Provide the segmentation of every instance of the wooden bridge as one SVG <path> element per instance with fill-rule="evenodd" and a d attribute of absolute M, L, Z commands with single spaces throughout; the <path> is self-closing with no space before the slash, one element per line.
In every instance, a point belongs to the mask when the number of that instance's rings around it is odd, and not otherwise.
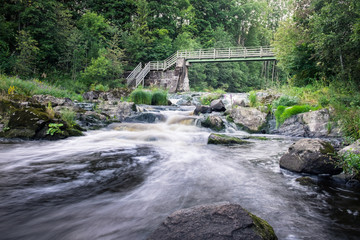
<path fill-rule="evenodd" d="M 192 50 L 178 51 L 163 61 L 153 61 L 146 63 L 143 68 L 141 63 L 138 64 L 135 69 L 131 72 L 127 78 L 127 86 L 134 85 L 137 87 L 140 83 L 144 84 L 144 80 L 147 74 L 151 71 L 165 71 L 175 65 L 179 59 L 183 59 L 187 63 L 214 62 L 246 61 L 265 61 L 276 60 L 273 48 L 269 47 L 238 47 L 234 48 L 222 48 L 206 49 Z"/>

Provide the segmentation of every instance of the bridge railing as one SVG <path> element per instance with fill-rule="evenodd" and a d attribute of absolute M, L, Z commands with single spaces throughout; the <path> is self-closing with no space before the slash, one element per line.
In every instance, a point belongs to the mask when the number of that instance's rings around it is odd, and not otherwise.
<path fill-rule="evenodd" d="M 275 55 L 272 47 L 235 47 L 231 48 L 224 48 L 204 49 L 192 50 L 178 51 L 163 61 L 154 61 L 148 62 L 143 69 L 141 63 L 133 70 L 127 78 L 128 85 L 130 85 L 133 80 L 136 79 L 136 86 L 138 86 L 144 79 L 147 74 L 152 70 L 160 70 L 164 71 L 176 64 L 177 59 L 182 58 L 187 60 L 202 59 L 207 59 L 246 58 L 251 58 L 274 57 Z"/>
<path fill-rule="evenodd" d="M 241 47 L 237 48 L 233 48 L 205 49 L 193 50 L 177 51 L 177 58 L 194 59 L 213 59 L 234 58 L 238 58 L 259 57 L 274 56 L 273 48 L 269 47 Z"/>

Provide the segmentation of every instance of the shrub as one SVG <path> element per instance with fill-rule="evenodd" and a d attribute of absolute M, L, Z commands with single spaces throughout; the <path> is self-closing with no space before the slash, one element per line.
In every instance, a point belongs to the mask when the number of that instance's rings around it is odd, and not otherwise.
<path fill-rule="evenodd" d="M 204 96 L 203 95 L 200 99 L 201 104 L 204 105 L 210 105 L 210 104 L 213 100 L 217 100 L 217 99 L 221 98 L 222 94 L 220 93 L 215 93 L 217 92 L 209 94 L 208 94 Z"/>
<path fill-rule="evenodd" d="M 156 90 L 158 91 L 154 91 L 152 94 L 151 104 L 154 105 L 168 105 L 167 93 L 166 91 Z"/>
<path fill-rule="evenodd" d="M 337 112 L 338 118 L 340 118 L 341 127 L 343 132 L 345 136 L 350 137 L 356 140 L 360 138 L 360 108 L 358 107 L 354 107 L 350 108 L 346 108 L 341 110 Z"/>
<path fill-rule="evenodd" d="M 250 107 L 256 107 L 257 105 L 258 100 L 257 102 L 257 96 L 255 91 L 251 91 L 249 94 Z"/>
<path fill-rule="evenodd" d="M 345 173 L 355 176 L 360 177 L 360 154 L 356 154 L 350 151 L 347 151 L 342 157 L 342 162 L 340 163 L 340 167 L 342 167 Z"/>
<path fill-rule="evenodd" d="M 140 89 L 137 89 L 133 91 L 130 96 L 131 101 L 135 103 L 136 104 L 144 104 L 151 105 L 152 101 L 152 96 L 151 92 Z"/>
<path fill-rule="evenodd" d="M 66 109 L 61 110 L 61 119 L 65 121 L 68 125 L 72 127 L 73 126 L 76 124 L 75 117 L 76 119 L 76 114 L 73 110 L 69 109 L 66 108 Z"/>
<path fill-rule="evenodd" d="M 299 100 L 295 97 L 287 96 L 288 95 L 284 95 L 282 96 L 278 99 L 274 101 L 273 102 L 272 104 L 274 108 L 276 108 L 281 105 L 282 106 L 292 106 L 298 104 Z"/>
<path fill-rule="evenodd" d="M 46 108 L 46 112 L 48 115 L 50 119 L 54 119 L 55 115 L 55 113 L 52 107 L 51 102 L 48 102 L 48 104 Z"/>

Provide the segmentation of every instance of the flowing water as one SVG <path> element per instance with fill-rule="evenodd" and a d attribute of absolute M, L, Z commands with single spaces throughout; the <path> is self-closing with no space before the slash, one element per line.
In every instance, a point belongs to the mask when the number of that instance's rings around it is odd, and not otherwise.
<path fill-rule="evenodd" d="M 325 178 L 312 178 L 319 183 L 314 186 L 303 186 L 294 180 L 300 176 L 280 169 L 278 162 L 280 157 L 294 140 L 276 136 L 270 136 L 270 140 L 264 141 L 253 139 L 249 145 L 235 145 L 231 146 L 207 145 L 209 130 L 195 126 L 196 121 L 190 114 L 190 109 L 172 109 L 157 113 L 165 116 L 166 121 L 153 123 L 123 123 L 113 124 L 105 129 L 87 132 L 85 136 L 56 141 L 43 141 L 1 142 L 0 147 L 0 239 L 24 239 L 28 240 L 57 239 L 145 239 L 167 216 L 176 210 L 202 204 L 228 201 L 234 203 L 238 203 L 248 210 L 269 222 L 273 227 L 279 239 L 360 239 L 360 196 L 359 191 Z M 232 130 L 232 135 L 243 135 L 247 133 Z"/>

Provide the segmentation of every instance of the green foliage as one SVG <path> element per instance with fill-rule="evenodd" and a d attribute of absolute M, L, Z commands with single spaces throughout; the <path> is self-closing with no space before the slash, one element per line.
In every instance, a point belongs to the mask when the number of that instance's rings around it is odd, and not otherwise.
<path fill-rule="evenodd" d="M 66 108 L 62 110 L 61 109 L 60 116 L 61 114 L 61 119 L 65 121 L 68 125 L 69 126 L 71 127 L 75 125 L 76 123 L 75 118 L 76 120 L 76 112 L 70 109 Z"/>
<path fill-rule="evenodd" d="M 348 151 L 342 156 L 342 160 L 344 160 L 340 163 L 340 167 L 342 167 L 345 173 L 355 176 L 360 177 L 360 154 L 356 154 L 350 151 Z"/>
<path fill-rule="evenodd" d="M 353 107 L 349 108 L 337 109 L 337 117 L 339 120 L 340 118 L 341 128 L 345 136 L 350 137 L 356 140 L 360 138 L 360 107 Z"/>
<path fill-rule="evenodd" d="M 130 95 L 130 100 L 136 104 L 144 104 L 151 105 L 152 101 L 152 95 L 150 91 L 148 91 L 141 89 L 137 88 L 139 89 L 135 89 Z"/>
<path fill-rule="evenodd" d="M 60 129 L 63 125 L 64 124 L 51 123 L 47 126 L 49 127 L 47 131 L 47 134 L 50 134 L 52 136 L 55 134 L 63 134 L 64 132 Z"/>
<path fill-rule="evenodd" d="M 36 46 L 38 45 L 37 41 L 33 39 L 29 33 L 29 32 L 22 30 L 20 30 L 17 39 L 17 50 L 19 51 L 19 55 L 16 62 L 15 68 L 15 72 L 20 75 L 24 76 L 28 76 L 35 72 L 36 64 L 36 59 L 38 52 L 39 54 L 39 48 Z"/>
<path fill-rule="evenodd" d="M 154 105 L 168 105 L 167 92 L 165 91 L 157 90 L 153 92 L 152 91 L 152 95 L 151 104 Z"/>
<path fill-rule="evenodd" d="M 277 58 L 281 67 L 292 77 L 293 83 L 297 86 L 302 86 L 317 81 L 328 81 L 335 76 L 338 81 L 348 82 L 350 80 L 359 83 L 360 71 L 359 58 L 357 53 L 360 51 L 360 35 L 359 28 L 360 10 L 358 0 L 350 0 L 341 2 L 333 0 L 326 1 L 320 0 L 314 1 L 297 1 L 293 17 L 282 24 L 277 30 L 273 44 L 276 49 Z"/>
<path fill-rule="evenodd" d="M 286 108 L 285 106 L 278 106 L 276 112 L 275 110 L 276 126 L 277 128 L 281 126 L 284 122 L 284 121 L 292 116 L 297 114 L 306 112 L 310 111 L 314 111 L 319 109 L 319 107 L 312 107 L 308 105 L 297 105 L 290 107 Z"/>
<path fill-rule="evenodd" d="M 274 108 L 277 108 L 279 106 L 291 106 L 295 105 L 299 103 L 299 101 L 296 97 L 292 97 L 287 95 L 282 95 L 280 98 L 274 101 L 273 102 L 272 104 Z"/>
<path fill-rule="evenodd" d="M 251 91 L 249 94 L 250 107 L 256 107 L 258 104 L 257 96 L 255 91 Z"/>

